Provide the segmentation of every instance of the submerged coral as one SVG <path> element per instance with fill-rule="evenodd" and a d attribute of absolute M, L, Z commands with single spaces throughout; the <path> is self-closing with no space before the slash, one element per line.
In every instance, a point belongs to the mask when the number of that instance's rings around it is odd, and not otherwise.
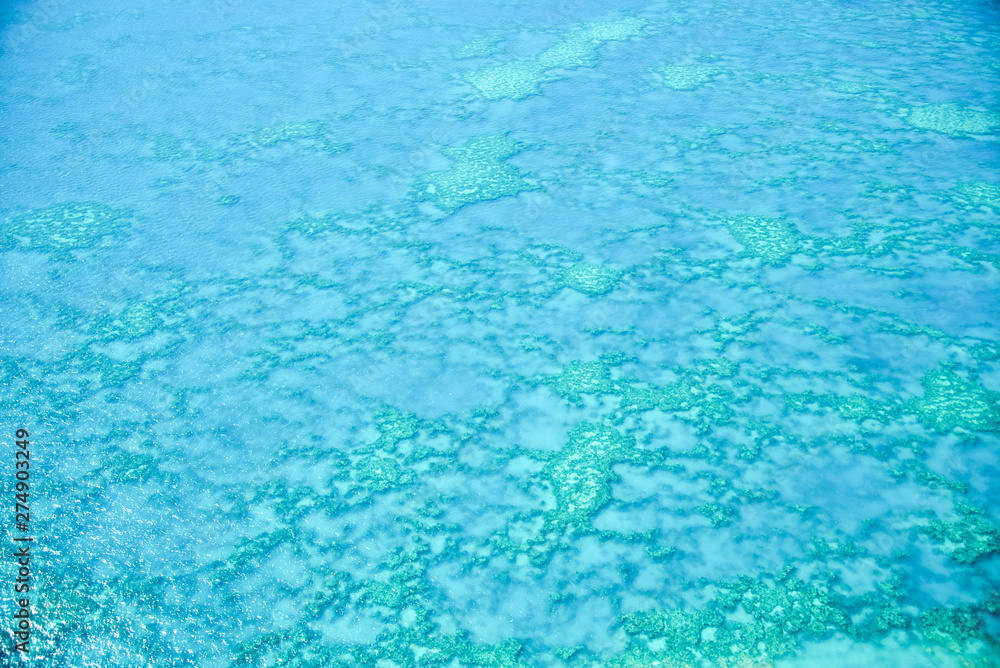
<path fill-rule="evenodd" d="M 951 369 L 942 369 L 927 373 L 921 382 L 925 390 L 924 396 L 911 401 L 909 405 L 923 424 L 937 432 L 944 432 L 958 427 L 971 430 L 994 431 L 1000 429 L 1000 393 L 990 391 L 978 382 L 964 378 Z"/>
<path fill-rule="evenodd" d="M 934 103 L 915 107 L 911 109 L 905 120 L 909 124 L 917 128 L 955 136 L 982 134 L 990 134 L 1000 127 L 1000 113 L 972 108 L 956 103 Z"/>
<path fill-rule="evenodd" d="M 784 265 L 800 247 L 799 235 L 795 227 L 785 219 L 761 216 L 742 215 L 728 220 L 727 225 L 731 234 L 744 247 L 747 254 L 761 259 L 764 264 Z"/>
<path fill-rule="evenodd" d="M 553 70 L 575 69 L 581 67 L 593 67 L 596 62 L 597 47 L 604 42 L 624 40 L 640 34 L 646 21 L 634 18 L 627 18 L 622 20 L 588 24 L 564 35 L 561 40 L 532 59 L 520 60 L 468 72 L 465 77 L 486 99 L 499 99 L 506 98 L 518 100 L 541 93 L 541 84 L 563 78 Z"/>
<path fill-rule="evenodd" d="M 64 255 L 69 251 L 90 248 L 103 238 L 117 234 L 129 225 L 132 212 L 122 209 L 114 209 L 103 204 L 92 202 L 72 202 L 34 210 L 15 217 L 6 229 L 7 233 L 20 248 L 47 252 L 57 255 Z"/>
<path fill-rule="evenodd" d="M 419 201 L 429 201 L 445 212 L 450 214 L 469 204 L 509 197 L 533 188 L 517 168 L 503 161 L 520 150 L 520 146 L 506 135 L 494 134 L 475 137 L 460 146 L 442 151 L 454 162 L 449 170 L 424 174 L 417 180 L 415 198 Z"/>
<path fill-rule="evenodd" d="M 664 66 L 654 70 L 660 77 L 664 86 L 671 89 L 685 91 L 694 90 L 711 81 L 722 73 L 722 69 L 717 67 L 697 65 L 689 66 Z"/>
<path fill-rule="evenodd" d="M 585 263 L 579 263 L 566 269 L 559 274 L 558 281 L 565 286 L 591 296 L 599 296 L 607 293 L 617 288 L 622 275 L 622 271 Z"/>

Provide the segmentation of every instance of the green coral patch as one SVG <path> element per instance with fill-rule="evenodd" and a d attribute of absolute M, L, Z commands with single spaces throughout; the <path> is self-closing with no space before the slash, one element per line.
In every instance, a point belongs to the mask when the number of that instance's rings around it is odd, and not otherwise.
<path fill-rule="evenodd" d="M 272 146 L 284 142 L 302 139 L 317 139 L 322 137 L 325 133 L 323 125 L 317 121 L 307 121 L 305 122 L 291 122 L 279 123 L 255 132 L 251 138 L 252 143 L 262 146 Z"/>
<path fill-rule="evenodd" d="M 604 361 L 589 362 L 572 362 L 565 366 L 561 374 L 541 378 L 540 382 L 550 386 L 553 391 L 575 403 L 579 403 L 584 395 L 617 395 L 620 399 L 619 409 L 625 413 L 641 412 L 657 409 L 666 412 L 677 413 L 679 418 L 697 423 L 699 431 L 705 429 L 705 421 L 724 423 L 730 421 L 734 411 L 729 405 L 733 398 L 733 393 L 717 384 L 706 384 L 700 375 L 693 374 L 689 377 L 661 387 L 653 385 L 638 387 L 625 380 L 611 380 L 609 367 Z M 722 365 L 726 372 L 731 368 L 727 365 Z"/>
<path fill-rule="evenodd" d="M 738 583 L 721 583 L 714 610 L 691 612 L 672 610 L 664 612 L 635 612 L 622 617 L 623 630 L 633 639 L 632 656 L 646 659 L 638 662 L 623 661 L 614 665 L 671 666 L 773 666 L 773 659 L 792 655 L 803 638 L 819 638 L 832 631 L 846 629 L 850 623 L 827 590 L 792 578 L 772 583 L 743 577 Z M 736 611 L 744 621 L 732 621 L 719 611 Z"/>
<path fill-rule="evenodd" d="M 389 451 L 394 450 L 399 442 L 412 437 L 416 435 L 419 421 L 413 414 L 405 414 L 394 409 L 387 409 L 376 414 L 376 426 L 381 435 L 374 445 L 379 448 Z"/>
<path fill-rule="evenodd" d="M 111 482 L 117 483 L 140 482 L 162 477 L 155 460 L 152 456 L 146 454 L 123 450 L 116 453 L 109 458 L 100 469 L 99 473 Z"/>
<path fill-rule="evenodd" d="M 283 528 L 270 532 L 262 533 L 254 537 L 242 539 L 227 559 L 213 564 L 216 570 L 211 579 L 212 583 L 217 586 L 245 573 L 252 564 L 273 551 L 284 543 L 290 541 L 293 535 L 289 529 Z"/>
<path fill-rule="evenodd" d="M 128 210 L 114 209 L 99 203 L 87 202 L 82 203 L 72 202 L 34 210 L 16 217 L 9 224 L 7 233 L 21 248 L 59 254 L 68 251 L 92 247 L 103 237 L 117 233 L 126 227 L 131 214 Z"/>
<path fill-rule="evenodd" d="M 836 404 L 837 409 L 843 417 L 853 420 L 873 419 L 885 422 L 895 416 L 897 412 L 893 406 L 888 406 L 867 397 L 859 393 L 854 393 L 845 397 L 839 398 Z"/>
<path fill-rule="evenodd" d="M 413 482 L 414 478 L 413 474 L 403 469 L 395 459 L 383 457 L 368 457 L 359 461 L 354 468 L 358 480 L 363 482 L 371 490 L 375 492 L 381 492 Z"/>
<path fill-rule="evenodd" d="M 591 296 L 599 296 L 607 293 L 618 287 L 623 272 L 596 265 L 581 262 L 559 273 L 558 282 L 562 285 Z"/>
<path fill-rule="evenodd" d="M 877 91 L 877 87 L 873 84 L 849 81 L 837 81 L 830 84 L 831 89 L 841 93 L 852 94 L 857 94 Z"/>
<path fill-rule="evenodd" d="M 498 45 L 499 39 L 494 37 L 480 37 L 450 48 L 450 54 L 453 59 L 461 59 L 481 57 L 489 57 L 502 51 Z"/>
<path fill-rule="evenodd" d="M 584 394 L 606 394 L 613 393 L 618 389 L 618 385 L 611 380 L 609 367 L 601 362 L 572 362 L 565 366 L 561 374 L 545 378 L 543 382 L 549 385 L 556 393 L 566 397 L 575 402 L 579 402 Z"/>
<path fill-rule="evenodd" d="M 733 412 L 729 405 L 731 393 L 718 385 L 707 385 L 695 379 L 686 379 L 663 387 L 659 392 L 658 408 L 666 412 L 684 412 L 693 410 L 696 415 L 703 416 L 719 422 L 725 422 L 731 419 Z"/>
<path fill-rule="evenodd" d="M 990 134 L 1000 126 L 1000 113 L 973 109 L 954 103 L 940 103 L 919 106 L 911 109 L 905 120 L 910 125 L 917 128 L 955 136 L 961 136 L 969 134 Z"/>
<path fill-rule="evenodd" d="M 100 319 L 95 323 L 95 331 L 107 335 L 126 340 L 133 340 L 141 338 L 155 331 L 162 323 L 162 319 L 154 305 L 147 302 L 140 302 L 136 301 L 129 304 L 115 317 L 108 316 Z"/>
<path fill-rule="evenodd" d="M 1000 429 L 1000 393 L 990 391 L 977 382 L 966 379 L 948 368 L 927 373 L 921 381 L 926 393 L 923 397 L 910 401 L 909 407 L 926 427 L 939 432 L 945 432 L 955 428 L 962 428 L 975 431 L 995 431 Z"/>
<path fill-rule="evenodd" d="M 540 84 L 562 78 L 550 72 L 557 69 L 565 70 L 583 67 L 593 67 L 596 63 L 597 48 L 604 42 L 614 40 L 620 41 L 639 34 L 646 22 L 635 18 L 627 18 L 623 20 L 588 24 L 575 31 L 569 32 L 558 42 L 534 58 L 521 60 L 467 72 L 464 77 L 487 99 L 510 99 L 519 100 L 541 92 Z"/>
<path fill-rule="evenodd" d="M 404 605 L 408 600 L 417 595 L 424 589 L 422 583 L 416 580 L 409 574 L 405 572 L 394 572 L 386 582 L 375 580 L 369 581 L 364 585 L 361 600 L 367 603 L 396 609 Z"/>
<path fill-rule="evenodd" d="M 987 206 L 997 211 L 1000 211 L 1000 184 L 981 181 L 967 181 L 959 184 L 954 190 L 958 197 L 966 203 L 973 206 Z"/>
<path fill-rule="evenodd" d="M 636 449 L 634 438 L 621 435 L 615 428 L 589 423 L 581 423 L 570 432 L 568 443 L 543 467 L 542 476 L 552 484 L 558 507 L 547 518 L 546 525 L 560 527 L 570 524 L 583 528 L 589 527 L 590 518 L 611 499 L 610 484 L 617 477 L 610 467 L 617 463 L 642 463 L 645 458 L 644 453 Z"/>
<path fill-rule="evenodd" d="M 779 266 L 785 264 L 800 247 L 800 234 L 792 224 L 781 218 L 747 215 L 743 215 L 727 220 L 727 227 L 734 238 L 744 247 L 747 254 L 761 259 L 763 263 Z"/>
<path fill-rule="evenodd" d="M 517 100 L 541 93 L 540 84 L 547 80 L 544 69 L 533 61 L 516 61 L 467 73 L 466 78 L 480 93 L 484 97 L 488 99 L 499 99 L 506 98 Z"/>
<path fill-rule="evenodd" d="M 987 520 L 984 511 L 961 504 L 957 509 L 962 516 L 961 520 L 950 522 L 935 520 L 924 531 L 935 543 L 944 545 L 954 559 L 962 563 L 971 564 L 982 557 L 1000 551 L 1000 531 Z"/>
<path fill-rule="evenodd" d="M 897 416 L 899 412 L 899 405 L 889 402 L 881 402 L 870 398 L 860 393 L 853 393 L 846 396 L 829 394 L 825 395 L 820 395 L 810 392 L 785 395 L 786 405 L 789 409 L 800 411 L 810 410 L 810 406 L 817 405 L 827 408 L 834 408 L 844 418 L 857 421 L 869 419 L 885 422 Z"/>
<path fill-rule="evenodd" d="M 443 211 L 449 214 L 469 204 L 509 197 L 533 188 L 523 177 L 518 169 L 502 161 L 519 150 L 517 143 L 501 134 L 478 136 L 458 147 L 442 151 L 454 161 L 450 169 L 426 174 L 417 179 L 415 199 L 419 201 L 429 201 Z"/>
<path fill-rule="evenodd" d="M 739 363 L 722 357 L 711 359 L 701 361 L 700 365 L 706 374 L 715 375 L 724 378 L 732 378 L 739 372 Z"/>
<path fill-rule="evenodd" d="M 293 122 L 282 122 L 257 130 L 243 140 L 255 147 L 268 148 L 297 142 L 331 155 L 335 155 L 349 149 L 348 145 L 335 141 L 325 124 L 317 120 L 308 120 Z M 218 203 L 224 205 L 234 205 L 240 200 L 231 195 L 221 197 Z"/>
<path fill-rule="evenodd" d="M 968 608 L 957 608 L 955 609 L 933 609 L 920 614 L 920 625 L 926 637 L 947 647 L 955 653 L 962 653 L 965 642 L 982 637 L 982 624 L 974 611 Z M 991 662 L 980 665 L 992 665 Z"/>
<path fill-rule="evenodd" d="M 498 162 L 517 153 L 522 149 L 518 143 L 505 134 L 496 133 L 476 136 L 456 147 L 444 148 L 441 153 L 458 163 L 480 161 Z"/>

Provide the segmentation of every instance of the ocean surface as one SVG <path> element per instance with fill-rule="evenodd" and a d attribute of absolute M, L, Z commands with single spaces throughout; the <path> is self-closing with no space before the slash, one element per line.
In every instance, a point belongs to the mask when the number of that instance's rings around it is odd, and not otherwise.
<path fill-rule="evenodd" d="M 0 3 L 0 500 L 0 665 L 23 667 L 605 668 L 986 667 L 1000 665 L 1000 5 L 982 0 L 519 1 L 10 0 Z M 30 534 L 30 592 L 17 594 L 18 550 Z M 23 596 L 30 595 L 30 640 L 17 637 Z M 17 457 L 16 430 L 30 434 L 30 469 Z M 15 494 L 30 508 L 30 522 L 15 521 Z"/>

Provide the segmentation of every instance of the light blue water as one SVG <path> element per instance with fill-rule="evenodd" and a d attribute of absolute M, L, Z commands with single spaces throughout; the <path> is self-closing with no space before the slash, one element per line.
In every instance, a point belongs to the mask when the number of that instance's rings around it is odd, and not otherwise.
<path fill-rule="evenodd" d="M 0 664 L 16 666 L 335 666 L 408 667 L 992 666 L 1000 663 L 1000 299 L 1000 14 L 994 2 L 551 2 L 94 2 L 3 2 L 0 18 L 0 345 L 5 448 Z M 32 431 L 33 631 L 30 654 L 14 653 L 14 430 Z"/>

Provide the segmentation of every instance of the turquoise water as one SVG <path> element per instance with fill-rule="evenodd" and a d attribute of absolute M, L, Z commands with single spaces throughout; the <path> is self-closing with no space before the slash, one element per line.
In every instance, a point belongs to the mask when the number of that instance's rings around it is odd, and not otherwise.
<path fill-rule="evenodd" d="M 991 2 L 532 2 L 92 2 L 3 2 L 0 29 L 0 315 L 5 449 L 0 664 L 13 666 L 582 667 L 1000 666 L 1000 10 Z M 31 430 L 32 632 L 29 654 L 14 652 L 14 431 Z"/>

